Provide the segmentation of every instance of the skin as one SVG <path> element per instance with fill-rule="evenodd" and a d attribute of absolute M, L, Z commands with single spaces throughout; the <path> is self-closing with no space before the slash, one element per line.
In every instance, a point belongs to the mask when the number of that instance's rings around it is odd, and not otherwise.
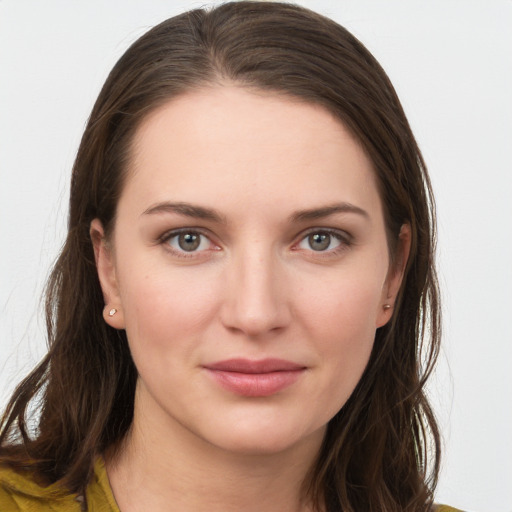
<path fill-rule="evenodd" d="M 400 285 L 410 240 L 408 226 L 402 227 L 395 267 L 391 266 L 381 203 L 371 161 L 344 126 L 322 107 L 233 85 L 210 87 L 179 96 L 148 116 L 135 135 L 129 175 L 119 201 L 113 237 L 107 244 L 101 223 L 95 219 L 90 226 L 106 306 L 105 321 L 117 329 L 126 329 L 132 355 L 139 372 L 133 427 L 117 457 L 107 458 L 107 468 L 113 490 L 122 511 L 288 511 L 309 510 L 301 494 L 301 484 L 318 453 L 328 421 L 339 411 L 359 381 L 371 353 L 376 329 L 388 321 L 393 311 L 382 306 L 392 304 Z M 259 360 L 276 357 L 303 367 L 294 383 L 268 396 L 244 396 L 223 387 L 205 366 L 232 358 Z M 198 235 L 201 244 L 194 251 L 183 251 L 175 229 Z M 199 217 L 197 207 L 214 211 L 218 218 Z M 168 203 L 193 205 L 196 209 L 171 207 Z M 324 245 L 310 238 L 323 235 Z M 107 315 L 111 307 L 118 310 L 114 316 Z"/>

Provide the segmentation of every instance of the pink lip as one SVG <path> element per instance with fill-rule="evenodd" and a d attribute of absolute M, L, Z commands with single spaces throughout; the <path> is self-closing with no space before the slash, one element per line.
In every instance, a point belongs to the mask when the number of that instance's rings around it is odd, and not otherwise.
<path fill-rule="evenodd" d="M 291 385 L 297 380 L 307 368 L 289 361 L 278 359 L 251 360 L 245 359 L 230 359 L 210 364 L 204 367 L 221 386 L 230 391 L 243 396 L 254 397 L 261 397 L 273 395 Z"/>

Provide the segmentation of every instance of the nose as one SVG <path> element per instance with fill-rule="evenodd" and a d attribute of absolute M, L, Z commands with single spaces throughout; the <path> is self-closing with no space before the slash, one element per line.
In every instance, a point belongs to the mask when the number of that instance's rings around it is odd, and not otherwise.
<path fill-rule="evenodd" d="M 270 334 L 279 332 L 286 328 L 291 319 L 290 304 L 287 296 L 286 273 L 277 257 L 273 256 L 271 252 L 257 254 L 254 250 L 244 251 L 233 258 L 227 270 L 224 300 L 221 310 L 221 321 L 226 328 L 232 331 L 242 333 L 251 338 L 260 338 Z"/>

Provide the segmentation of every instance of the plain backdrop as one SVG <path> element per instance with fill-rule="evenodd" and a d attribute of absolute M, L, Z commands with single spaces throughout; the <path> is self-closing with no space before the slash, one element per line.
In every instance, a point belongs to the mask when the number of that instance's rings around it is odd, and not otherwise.
<path fill-rule="evenodd" d="M 428 164 L 438 202 L 439 232 L 438 258 L 444 306 L 444 347 L 438 370 L 429 388 L 442 428 L 445 448 L 437 500 L 473 512 L 512 512 L 512 336 L 510 327 L 512 314 L 512 0 L 305 0 L 297 2 L 332 17 L 353 32 L 378 58 L 395 85 Z M 45 278 L 64 238 L 70 170 L 88 113 L 110 68 L 134 39 L 165 18 L 204 3 L 196 1 L 130 0 L 0 0 L 0 405 L 4 405 L 14 386 L 45 351 L 44 327 L 39 300 Z"/>

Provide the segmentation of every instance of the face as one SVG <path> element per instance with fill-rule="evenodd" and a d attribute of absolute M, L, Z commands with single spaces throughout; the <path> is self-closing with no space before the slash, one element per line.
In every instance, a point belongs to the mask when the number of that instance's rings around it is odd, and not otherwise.
<path fill-rule="evenodd" d="M 114 234 L 108 244 L 102 242 L 102 225 L 95 219 L 91 227 L 107 309 L 118 308 L 114 317 L 104 317 L 111 326 L 126 330 L 133 359 L 139 373 L 135 413 L 167 432 L 184 429 L 195 439 L 229 451 L 258 453 L 279 452 L 322 437 L 327 423 L 342 408 L 361 377 L 372 350 L 376 328 L 388 322 L 391 312 L 382 306 L 392 302 L 400 284 L 401 272 L 391 269 L 382 206 L 370 160 L 343 125 L 323 108 L 275 95 L 231 86 L 217 86 L 177 97 L 150 115 L 136 133 L 128 177 L 118 205 Z"/>

